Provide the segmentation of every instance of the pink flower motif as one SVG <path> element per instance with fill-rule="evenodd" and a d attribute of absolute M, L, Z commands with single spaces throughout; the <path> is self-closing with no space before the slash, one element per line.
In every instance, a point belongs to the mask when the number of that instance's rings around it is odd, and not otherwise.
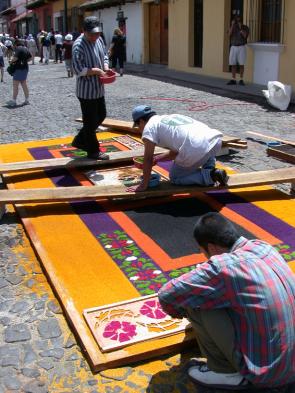
<path fill-rule="evenodd" d="M 132 251 L 127 249 L 128 250 L 123 250 L 122 253 L 122 255 L 131 255 L 133 252 Z"/>
<path fill-rule="evenodd" d="M 162 309 L 158 300 L 149 300 L 145 302 L 141 308 L 140 311 L 141 314 L 146 316 L 150 318 L 157 319 L 162 319 L 166 317 L 166 315 Z"/>
<path fill-rule="evenodd" d="M 149 285 L 149 289 L 156 291 L 157 291 L 161 288 L 162 284 L 158 283 L 153 283 Z"/>
<path fill-rule="evenodd" d="M 121 322 L 116 320 L 107 324 L 103 333 L 103 337 L 108 338 L 115 341 L 124 342 L 128 341 L 133 337 L 137 335 L 136 329 L 136 325 L 132 324 L 128 322 Z"/>

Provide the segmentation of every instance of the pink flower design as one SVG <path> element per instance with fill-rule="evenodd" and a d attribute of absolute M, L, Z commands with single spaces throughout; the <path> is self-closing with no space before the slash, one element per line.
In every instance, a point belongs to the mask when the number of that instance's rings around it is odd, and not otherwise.
<path fill-rule="evenodd" d="M 128 322 L 121 322 L 116 320 L 107 324 L 103 333 L 103 337 L 108 338 L 115 341 L 124 342 L 128 341 L 133 337 L 137 335 L 136 329 L 136 325 L 132 324 Z"/>
<path fill-rule="evenodd" d="M 162 319 L 166 317 L 166 315 L 162 309 L 158 300 L 149 300 L 145 302 L 141 308 L 140 311 L 141 314 L 146 316 L 150 318 L 157 319 Z"/>
<path fill-rule="evenodd" d="M 149 289 L 156 291 L 156 292 L 161 288 L 162 284 L 160 283 L 153 283 L 149 285 Z"/>

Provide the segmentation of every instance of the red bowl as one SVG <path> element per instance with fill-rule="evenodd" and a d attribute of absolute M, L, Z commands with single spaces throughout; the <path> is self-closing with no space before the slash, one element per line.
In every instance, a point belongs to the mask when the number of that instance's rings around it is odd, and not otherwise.
<path fill-rule="evenodd" d="M 110 70 L 109 70 L 105 72 L 107 73 L 106 74 L 105 76 L 101 76 L 100 79 L 101 83 L 106 84 L 113 83 L 115 81 L 116 77 L 116 73 L 114 71 Z"/>

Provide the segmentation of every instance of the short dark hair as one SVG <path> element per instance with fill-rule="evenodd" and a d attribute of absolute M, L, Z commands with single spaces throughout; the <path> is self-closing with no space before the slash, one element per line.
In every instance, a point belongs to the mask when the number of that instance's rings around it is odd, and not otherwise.
<path fill-rule="evenodd" d="M 84 18 L 83 25 L 83 30 L 88 32 L 92 32 L 94 33 L 103 31 L 101 29 L 101 28 L 99 20 L 96 16 L 88 16 Z"/>
<path fill-rule="evenodd" d="M 195 225 L 193 235 L 198 244 L 206 250 L 208 250 L 208 243 L 218 245 L 230 249 L 238 239 L 241 236 L 233 224 L 219 213 L 214 212 L 210 212 L 205 214 L 200 217 Z"/>

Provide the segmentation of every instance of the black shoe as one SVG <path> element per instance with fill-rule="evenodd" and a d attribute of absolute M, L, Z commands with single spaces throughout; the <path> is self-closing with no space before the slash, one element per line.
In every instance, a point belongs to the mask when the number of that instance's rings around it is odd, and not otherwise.
<path fill-rule="evenodd" d="M 242 79 L 239 81 L 239 85 L 244 86 L 245 86 L 245 84 L 243 80 Z"/>
<path fill-rule="evenodd" d="M 87 158 L 97 160 L 109 160 L 109 155 L 106 154 L 102 152 L 97 152 L 93 153 L 87 153 Z"/>
<path fill-rule="evenodd" d="M 214 183 L 218 182 L 220 184 L 218 185 L 226 186 L 228 181 L 228 176 L 225 170 L 223 169 L 213 169 L 210 174 L 212 179 L 214 182 Z"/>
<path fill-rule="evenodd" d="M 85 150 L 85 145 L 81 142 L 77 141 L 76 137 L 75 137 L 72 142 L 71 145 L 76 148 L 81 150 Z"/>
<path fill-rule="evenodd" d="M 236 85 L 236 80 L 232 79 L 228 82 L 227 81 L 227 85 Z"/>

